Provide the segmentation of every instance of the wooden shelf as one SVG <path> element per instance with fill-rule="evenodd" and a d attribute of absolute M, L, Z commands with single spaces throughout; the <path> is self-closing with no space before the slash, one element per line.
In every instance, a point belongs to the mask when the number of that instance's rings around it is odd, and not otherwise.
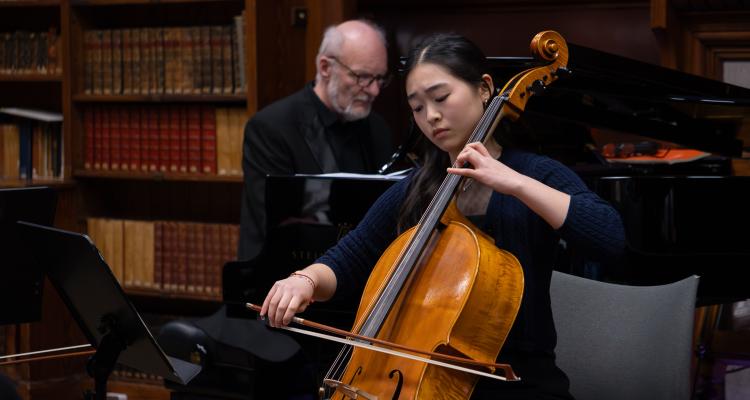
<path fill-rule="evenodd" d="M 194 301 L 214 303 L 218 303 L 222 301 L 221 295 L 192 294 L 190 293 L 179 293 L 169 292 L 158 289 L 138 288 L 124 287 L 125 292 L 130 296 L 164 299 L 177 300 Z"/>
<path fill-rule="evenodd" d="M 76 182 L 69 180 L 63 180 L 53 179 L 45 180 L 37 179 L 30 181 L 18 179 L 0 179 L 0 187 L 5 188 L 35 187 L 40 186 L 47 186 L 57 188 L 74 187 Z"/>
<path fill-rule="evenodd" d="M 123 288 L 129 299 L 142 314 L 159 315 L 178 315 L 185 316 L 204 317 L 214 313 L 222 306 L 222 299 L 221 295 L 211 295 L 183 293 L 172 293 L 164 291 L 159 291 L 155 289 L 129 288 Z"/>
<path fill-rule="evenodd" d="M 78 102 L 111 102 L 115 103 L 120 102 L 124 103 L 135 102 L 198 102 L 221 103 L 244 103 L 248 100 L 245 94 L 231 94 L 225 95 L 205 94 L 164 94 L 142 95 L 99 95 L 77 94 L 73 96 L 73 101 Z"/>
<path fill-rule="evenodd" d="M 0 74 L 0 82 L 62 82 L 62 76 L 59 74 L 26 73 L 18 73 L 16 74 Z"/>
<path fill-rule="evenodd" d="M 146 180 L 163 181 L 183 181 L 206 182 L 231 183 L 243 183 L 243 177 L 234 175 L 219 175 L 197 174 L 185 173 L 163 172 L 138 172 L 124 171 L 76 170 L 73 175 L 78 178 L 93 178 L 116 179 Z"/>
<path fill-rule="evenodd" d="M 121 5 L 144 5 L 167 4 L 182 4 L 205 3 L 238 3 L 241 1 L 235 0 L 72 0 L 71 3 L 74 6 L 98 6 Z"/>

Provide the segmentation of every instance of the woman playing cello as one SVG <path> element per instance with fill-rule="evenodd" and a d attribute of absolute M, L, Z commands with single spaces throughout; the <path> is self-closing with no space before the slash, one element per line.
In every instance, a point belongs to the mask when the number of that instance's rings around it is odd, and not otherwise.
<path fill-rule="evenodd" d="M 473 393 L 471 399 L 569 399 L 567 376 L 555 366 L 554 355 L 556 336 L 550 305 L 549 288 L 556 248 L 561 238 L 591 259 L 604 259 L 621 255 L 624 247 L 624 231 L 619 215 L 610 205 L 591 192 L 574 172 L 552 159 L 512 148 L 496 137 L 481 143 L 465 145 L 493 92 L 493 82 L 485 66 L 485 57 L 476 45 L 459 35 L 439 34 L 429 37 L 412 51 L 406 68 L 406 96 L 417 125 L 429 142 L 423 166 L 393 186 L 378 199 L 358 226 L 316 262 L 286 279 L 276 282 L 265 299 L 261 312 L 272 326 L 287 326 L 295 314 L 302 311 L 313 301 L 326 301 L 334 296 L 354 299 L 364 286 L 373 266 L 389 244 L 402 232 L 416 224 L 446 174 L 457 174 L 468 178 L 458 192 L 457 203 L 459 210 L 478 227 L 494 239 L 497 246 L 512 253 L 520 262 L 525 278 L 521 306 L 507 340 L 498 357 L 498 362 L 511 364 L 522 380 L 518 382 L 500 382 L 481 378 Z M 451 165 L 468 165 L 468 168 L 451 168 Z"/>

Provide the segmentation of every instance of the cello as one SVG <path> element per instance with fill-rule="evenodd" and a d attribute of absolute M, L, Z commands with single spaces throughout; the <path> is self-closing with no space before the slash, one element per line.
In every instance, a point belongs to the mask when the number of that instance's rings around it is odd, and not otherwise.
<path fill-rule="evenodd" d="M 456 204 L 456 193 L 465 178 L 450 174 L 445 178 L 416 226 L 401 234 L 384 252 L 370 274 L 361 299 L 353 330 L 355 339 L 350 339 L 323 382 L 334 390 L 331 399 L 466 399 L 470 397 L 481 373 L 494 373 L 497 365 L 493 365 L 512 327 L 523 297 L 524 279 L 521 265 L 512 254 L 496 247 L 492 238 L 482 232 L 460 213 Z M 485 142 L 502 119 L 516 120 L 522 113 L 529 98 L 559 77 L 567 64 L 567 47 L 563 38 L 556 32 L 544 31 L 535 36 L 531 43 L 532 53 L 547 65 L 524 71 L 513 77 L 489 104 L 467 142 Z M 429 354 L 430 358 L 454 357 L 457 364 L 475 362 L 470 369 L 456 370 L 389 353 L 361 350 L 361 343 L 393 343 L 408 354 Z M 512 372 L 502 369 L 507 380 L 518 379 Z"/>

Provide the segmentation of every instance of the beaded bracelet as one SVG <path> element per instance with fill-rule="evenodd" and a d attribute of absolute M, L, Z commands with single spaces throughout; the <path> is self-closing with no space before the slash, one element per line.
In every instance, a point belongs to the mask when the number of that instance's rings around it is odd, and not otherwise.
<path fill-rule="evenodd" d="M 316 286 L 314 281 L 312 278 L 305 274 L 297 272 L 293 272 L 290 276 L 290 277 L 295 276 L 297 276 L 305 278 L 311 285 L 314 291 L 316 288 Z"/>

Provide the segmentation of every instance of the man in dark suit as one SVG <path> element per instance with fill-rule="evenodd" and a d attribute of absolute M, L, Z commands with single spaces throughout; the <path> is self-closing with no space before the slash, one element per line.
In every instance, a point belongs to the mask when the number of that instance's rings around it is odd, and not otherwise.
<path fill-rule="evenodd" d="M 244 188 L 242 203 L 238 260 L 247 260 L 257 256 L 263 245 L 266 235 L 265 179 L 267 175 L 293 175 L 299 173 L 315 174 L 337 172 L 373 173 L 387 161 L 392 152 L 391 133 L 381 117 L 370 112 L 373 101 L 388 82 L 386 44 L 383 31 L 371 22 L 363 20 L 351 20 L 326 29 L 316 60 L 317 73 L 315 81 L 307 85 L 301 90 L 262 109 L 245 125 L 243 155 Z"/>

